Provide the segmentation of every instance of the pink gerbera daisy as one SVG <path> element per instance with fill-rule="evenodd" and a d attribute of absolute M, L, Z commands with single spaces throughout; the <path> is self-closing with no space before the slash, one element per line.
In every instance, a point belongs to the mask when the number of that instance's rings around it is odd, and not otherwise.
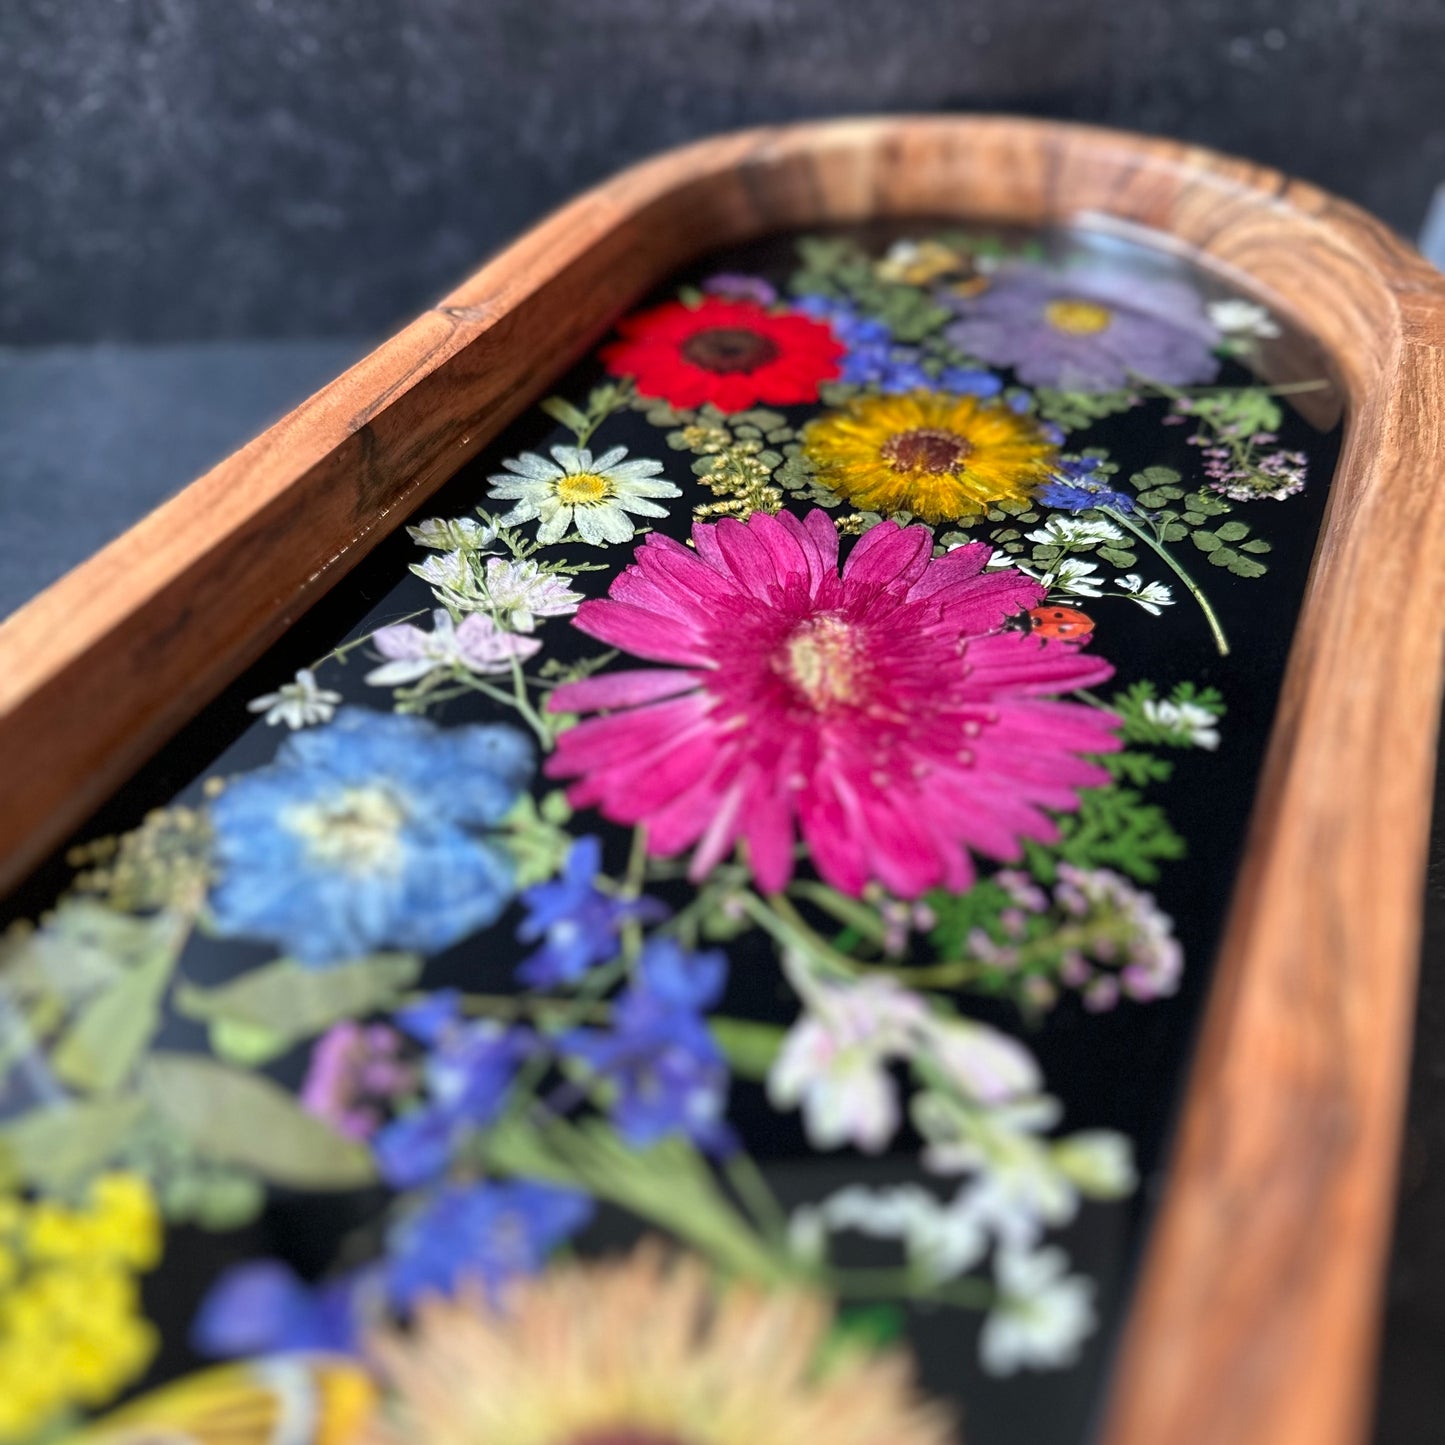
<path fill-rule="evenodd" d="M 1117 748 L 1116 718 L 1088 705 L 1047 699 L 1047 694 L 1098 684 L 1113 674 L 1109 663 L 1001 626 L 1042 601 L 1043 587 L 1014 569 L 983 573 L 991 549 L 972 543 L 935 560 L 928 528 L 884 522 L 861 536 L 839 574 L 837 532 L 825 511 L 814 510 L 803 520 L 786 513 L 693 526 L 694 552 L 661 534 L 650 534 L 605 599 L 583 603 L 574 625 L 610 645 L 670 667 L 603 674 L 556 689 L 549 705 L 557 712 L 605 712 L 562 732 L 547 772 L 576 779 L 568 798 L 621 823 L 645 825 L 649 853 L 670 857 L 696 844 L 690 875 L 698 881 L 741 840 L 760 888 L 775 892 L 791 879 L 798 831 L 821 877 L 855 897 L 872 878 L 906 899 L 938 885 L 960 891 L 974 880 L 970 851 L 1000 860 L 1018 858 L 1021 839 L 1053 840 L 1057 830 L 1045 810 L 1073 810 L 1079 788 L 1106 782 L 1105 771 L 1078 756 Z"/>

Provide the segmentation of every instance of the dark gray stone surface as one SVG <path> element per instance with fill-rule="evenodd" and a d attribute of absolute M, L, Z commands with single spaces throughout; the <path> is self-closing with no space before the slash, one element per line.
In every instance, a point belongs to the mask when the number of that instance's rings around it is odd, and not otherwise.
<path fill-rule="evenodd" d="M 362 342 L 332 340 L 282 343 L 237 342 L 147 347 L 58 347 L 0 351 L 0 615 L 8 613 L 344 369 L 368 348 Z"/>
<path fill-rule="evenodd" d="M 1111 0 L 446 0 L 5 0 L 0 15 L 0 342 L 374 334 L 417 310 L 542 211 L 627 162 L 697 135 L 751 123 L 846 112 L 999 109 L 1101 122 L 1198 140 L 1284 167 L 1346 193 L 1413 234 L 1445 165 L 1445 5 L 1439 0 Z"/>

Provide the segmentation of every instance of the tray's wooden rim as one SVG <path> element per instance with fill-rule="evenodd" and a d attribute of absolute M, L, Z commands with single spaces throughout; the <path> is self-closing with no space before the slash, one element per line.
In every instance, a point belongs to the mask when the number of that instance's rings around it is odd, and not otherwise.
<path fill-rule="evenodd" d="M 809 124 L 730 135 L 674 151 L 627 171 L 554 214 L 369 357 L 0 626 L 0 884 L 15 881 L 408 513 L 585 351 L 623 307 L 700 252 L 777 229 L 882 216 L 949 215 L 1034 226 L 1097 214 L 1159 232 L 1249 289 L 1319 340 L 1348 397 L 1348 430 L 1291 657 L 1168 1181 L 1123 1342 L 1102 1434 L 1113 1445 L 1357 1445 L 1366 1435 L 1407 1066 L 1442 647 L 1430 583 L 1445 563 L 1445 281 L 1379 223 L 1346 203 L 1278 173 L 1177 143 L 1061 124 L 992 117 L 901 117 Z"/>

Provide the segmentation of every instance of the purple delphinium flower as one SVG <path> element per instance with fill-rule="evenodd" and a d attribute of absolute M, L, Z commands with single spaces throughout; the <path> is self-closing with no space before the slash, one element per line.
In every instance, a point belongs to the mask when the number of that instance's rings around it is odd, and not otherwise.
<path fill-rule="evenodd" d="M 463 1020 L 456 994 L 447 990 L 395 1016 L 402 1028 L 430 1048 L 422 1069 L 428 1097 L 423 1104 L 383 1127 L 371 1144 L 382 1177 L 395 1188 L 411 1188 L 435 1179 L 445 1170 L 460 1139 L 471 1130 L 487 1125 L 500 1110 L 518 1065 L 534 1045 L 531 1033 L 486 1020 Z"/>
<path fill-rule="evenodd" d="M 796 308 L 814 319 L 826 322 L 847 351 L 841 365 L 839 380 L 852 385 L 873 386 L 884 393 L 897 394 L 917 390 L 938 391 L 985 396 L 995 395 L 1002 389 L 1001 379 L 986 370 L 947 366 L 936 377 L 923 368 L 921 349 L 896 342 L 886 322 L 862 315 L 846 301 L 819 296 L 803 296 L 796 303 Z"/>
<path fill-rule="evenodd" d="M 1038 488 L 1035 493 L 1036 500 L 1049 507 L 1070 512 L 1080 512 L 1099 507 L 1107 507 L 1126 514 L 1135 510 L 1132 496 L 1112 488 L 1107 477 L 1097 473 L 1098 462 L 1090 458 L 1064 460 L 1060 465 L 1057 477 Z"/>
<path fill-rule="evenodd" d="M 225 1358 L 300 1351 L 358 1353 L 363 1322 L 376 1300 L 378 1277 L 375 1268 L 360 1270 L 314 1286 L 303 1282 L 288 1265 L 277 1259 L 257 1259 L 237 1265 L 224 1272 L 209 1291 L 190 1329 L 191 1345 L 201 1355 Z"/>
<path fill-rule="evenodd" d="M 529 913 L 516 932 L 519 942 L 543 944 L 518 967 L 518 978 L 531 988 L 546 989 L 578 980 L 591 968 L 614 957 L 618 933 L 625 922 L 657 923 L 667 916 L 667 908 L 653 898 L 622 899 L 601 893 L 593 886 L 601 868 L 601 845 L 597 837 L 585 836 L 572 842 L 562 874 L 557 879 L 534 886 L 520 896 Z"/>
<path fill-rule="evenodd" d="M 729 1082 L 726 1061 L 706 1026 L 702 1011 L 716 1003 L 726 982 L 726 958 L 717 950 L 691 955 L 670 939 L 652 938 L 642 951 L 636 981 L 617 998 L 611 1031 L 575 1030 L 561 1038 L 562 1050 L 610 1080 L 618 1090 L 610 1112 L 623 1138 L 642 1148 L 676 1132 L 685 1135 L 709 1153 L 727 1153 L 734 1147 L 734 1137 L 724 1118 Z"/>
<path fill-rule="evenodd" d="M 1125 389 L 1140 377 L 1174 387 L 1212 381 L 1219 367 L 1214 351 L 1220 338 L 1195 290 L 1184 282 L 1126 276 L 1110 268 L 1079 268 L 1063 271 L 1022 264 L 998 274 L 987 291 L 970 298 L 943 296 L 961 315 L 945 332 L 955 346 L 995 366 L 1011 367 L 1025 385 L 1089 392 Z"/>
<path fill-rule="evenodd" d="M 715 274 L 702 281 L 700 289 L 705 293 L 733 301 L 750 301 L 762 307 L 772 306 L 778 299 L 777 289 L 769 282 L 760 276 L 739 273 L 725 272 Z"/>
<path fill-rule="evenodd" d="M 524 1180 L 447 1186 L 436 1193 L 419 1210 L 401 1223 L 388 1242 L 386 1293 L 395 1308 L 406 1311 L 424 1294 L 452 1295 L 465 1279 L 479 1280 L 493 1297 L 511 1278 L 535 1273 L 554 1249 L 588 1224 L 596 1208 L 589 1197 L 572 1191 Z"/>
<path fill-rule="evenodd" d="M 368 1140 L 381 1125 L 382 1114 L 378 1106 L 409 1092 L 416 1082 L 416 1070 L 399 1058 L 401 1035 L 385 1024 L 364 1025 L 347 1020 L 330 1028 L 314 1046 L 300 1095 L 301 1107 L 330 1123 L 339 1132 L 355 1140 Z"/>

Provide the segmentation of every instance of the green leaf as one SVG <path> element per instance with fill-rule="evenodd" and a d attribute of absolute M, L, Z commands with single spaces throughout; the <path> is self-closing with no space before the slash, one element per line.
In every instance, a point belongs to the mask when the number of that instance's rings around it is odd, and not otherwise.
<path fill-rule="evenodd" d="M 1153 883 L 1159 875 L 1158 862 L 1183 858 L 1187 846 L 1157 805 L 1146 803 L 1136 790 L 1116 785 L 1083 791 L 1077 813 L 1059 816 L 1060 841 L 1052 845 L 1026 844 L 1026 853 L 1032 866 L 1036 858 L 1056 858 L 1083 867 L 1107 867 L 1121 871 L 1141 882 Z"/>
<path fill-rule="evenodd" d="M 1068 431 L 1084 429 L 1097 421 L 1130 409 L 1137 402 L 1137 395 L 1130 391 L 1096 393 L 1067 391 L 1042 388 L 1035 393 L 1038 415 Z"/>
<path fill-rule="evenodd" d="M 540 810 L 531 794 L 525 792 L 504 819 L 506 845 L 516 868 L 514 886 L 520 890 L 554 877 L 563 865 L 572 840 L 561 824 L 566 818 L 558 819 L 558 805 Z"/>
<path fill-rule="evenodd" d="M 1184 540 L 1189 534 L 1188 528 L 1180 522 L 1174 521 L 1165 525 L 1162 531 L 1163 540 L 1172 542 Z"/>
<path fill-rule="evenodd" d="M 1250 557 L 1245 556 L 1237 552 L 1231 552 L 1227 564 L 1231 573 L 1246 578 L 1256 578 L 1265 574 L 1267 570 L 1266 566 Z"/>
<path fill-rule="evenodd" d="M 590 424 L 588 417 L 574 405 L 561 396 L 549 396 L 539 403 L 540 409 L 562 425 L 577 434 L 585 433 Z"/>
<path fill-rule="evenodd" d="M 780 1026 L 727 1017 L 713 1017 L 708 1022 L 709 1031 L 726 1058 L 732 1071 L 742 1078 L 759 1082 L 765 1080 L 781 1046 L 785 1031 Z"/>
<path fill-rule="evenodd" d="M 1239 542 L 1249 535 L 1249 528 L 1248 524 L 1235 520 L 1223 522 L 1216 530 L 1216 535 L 1224 542 Z"/>
<path fill-rule="evenodd" d="M 340 1135 L 320 1119 L 302 1110 L 293 1097 L 271 1080 L 234 1069 L 199 1055 L 159 1052 L 149 1058 L 142 1075 L 144 1092 L 157 1112 L 181 1132 L 203 1156 L 252 1171 L 272 1183 L 302 1189 L 337 1190 L 361 1187 L 374 1182 L 375 1172 L 370 1153 L 363 1144 Z"/>
<path fill-rule="evenodd" d="M 32 1111 L 0 1125 L 0 1188 L 14 1188 L 22 1184 L 46 1192 L 64 1191 L 100 1171 L 123 1147 L 128 1136 L 146 1112 L 143 1100 L 132 1095 L 61 1103 Z"/>
<path fill-rule="evenodd" d="M 855 1368 L 861 1358 L 865 1359 L 899 1340 L 906 1330 L 907 1317 L 903 1309 L 895 1305 L 881 1304 L 849 1308 L 841 1313 L 820 1345 L 814 1369 L 820 1379 Z"/>
<path fill-rule="evenodd" d="M 1191 534 L 1195 546 L 1201 551 L 1207 553 L 1213 553 L 1222 546 L 1218 536 L 1212 532 L 1199 529 Z"/>
<path fill-rule="evenodd" d="M 245 1067 L 262 1067 L 288 1051 L 294 1041 L 286 1034 L 275 1030 L 233 1019 L 218 1018 L 209 1025 L 208 1038 L 213 1051 L 223 1060 Z"/>
<path fill-rule="evenodd" d="M 39 928 L 17 923 L 0 936 L 0 991 L 20 997 L 51 996 L 72 1000 L 88 996 L 107 986 L 147 954 L 152 938 L 150 922 L 118 912 L 100 901 L 74 896 L 62 899 L 53 913 L 46 917 Z"/>
<path fill-rule="evenodd" d="M 1257 538 L 1241 543 L 1240 550 L 1251 553 L 1264 554 L 1272 551 L 1272 545 L 1267 541 Z"/>
<path fill-rule="evenodd" d="M 1190 495 L 1186 504 L 1190 510 L 1209 516 L 1221 516 L 1231 512 L 1231 505 L 1227 500 L 1208 490 L 1200 489 Z"/>
<path fill-rule="evenodd" d="M 1153 465 L 1131 475 L 1130 482 L 1140 491 L 1151 489 L 1169 489 L 1170 498 L 1176 498 L 1183 495 L 1183 491 L 1176 488 L 1182 477 L 1179 472 L 1169 467 Z"/>
<path fill-rule="evenodd" d="M 145 929 L 144 951 L 134 955 L 127 970 L 104 990 L 85 1003 L 51 1053 L 51 1064 L 58 1077 L 78 1090 L 101 1094 L 114 1092 L 130 1074 L 159 1025 L 162 1001 L 177 958 L 190 931 L 189 920 L 164 913 L 147 920 L 130 920 Z M 132 935 L 139 946 L 141 935 Z"/>
<path fill-rule="evenodd" d="M 1098 550 L 1097 556 L 1117 567 L 1128 567 L 1134 565 L 1137 561 L 1137 553 L 1113 547 L 1101 546 Z"/>
<path fill-rule="evenodd" d="M 392 1007 L 420 976 L 423 961 L 416 954 L 390 953 L 370 956 L 326 969 L 308 968 L 284 958 L 208 990 L 184 983 L 176 990 L 176 1008 L 185 1016 L 210 1023 L 213 1046 L 226 1057 L 249 1064 L 264 1063 L 342 1020 L 360 1018 Z"/>

